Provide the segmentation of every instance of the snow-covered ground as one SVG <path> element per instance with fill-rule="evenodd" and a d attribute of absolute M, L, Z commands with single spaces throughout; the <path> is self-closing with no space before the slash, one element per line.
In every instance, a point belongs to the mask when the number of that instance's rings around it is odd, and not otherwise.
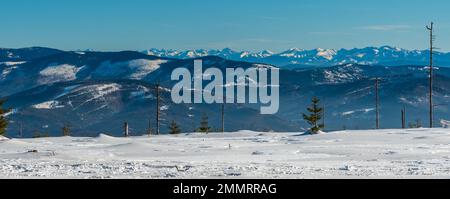
<path fill-rule="evenodd" d="M 77 138 L 71 137 L 28 139 L 0 139 L 0 178 L 427 178 L 450 178 L 450 129 L 412 129 L 408 130 L 346 131 L 310 136 L 303 136 L 299 133 L 265 133 L 245 131 L 221 134 L 197 134 L 165 135 L 148 137 L 116 138 L 103 135 L 96 138 Z"/>

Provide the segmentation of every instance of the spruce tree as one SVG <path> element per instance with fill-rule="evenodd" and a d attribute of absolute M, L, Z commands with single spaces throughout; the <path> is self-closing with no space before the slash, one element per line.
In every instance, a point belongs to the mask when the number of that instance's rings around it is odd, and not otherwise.
<path fill-rule="evenodd" d="M 204 115 L 201 120 L 200 125 L 200 126 L 197 131 L 203 133 L 209 133 L 211 131 L 211 127 L 209 127 L 208 117 L 205 115 Z"/>
<path fill-rule="evenodd" d="M 311 127 L 309 131 L 312 133 L 310 134 L 317 134 L 324 126 L 323 124 L 319 124 L 323 116 L 323 107 L 322 109 L 319 105 L 320 100 L 316 97 L 313 97 L 311 106 L 307 108 L 307 112 L 308 110 L 309 114 L 303 114 L 303 118 L 307 123 L 311 125 Z"/>
<path fill-rule="evenodd" d="M 68 124 L 64 124 L 63 128 L 62 129 L 63 136 L 71 136 L 71 132 L 70 125 Z"/>
<path fill-rule="evenodd" d="M 6 134 L 6 130 L 8 125 L 8 122 L 5 116 L 5 114 L 9 112 L 10 111 L 3 108 L 3 105 L 5 101 L 6 100 L 0 99 L 0 135 L 4 135 Z"/>
<path fill-rule="evenodd" d="M 176 120 L 173 120 L 170 125 L 169 128 L 170 132 L 168 133 L 173 134 L 180 134 L 181 132 L 180 128 L 176 122 L 174 121 Z"/>

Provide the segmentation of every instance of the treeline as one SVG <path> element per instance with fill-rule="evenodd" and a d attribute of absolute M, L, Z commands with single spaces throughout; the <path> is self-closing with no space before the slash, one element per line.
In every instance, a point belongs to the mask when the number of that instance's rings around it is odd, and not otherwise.
<path fill-rule="evenodd" d="M 8 126 L 8 122 L 6 118 L 6 114 L 11 110 L 4 109 L 3 106 L 5 102 L 5 100 L 4 99 L 0 99 L 0 135 L 2 136 L 6 134 L 7 126 Z"/>
<path fill-rule="evenodd" d="M 320 103 L 322 101 L 317 97 L 313 97 L 311 100 L 311 105 L 306 108 L 307 112 L 302 114 L 302 119 L 311 126 L 306 133 L 313 134 L 317 134 L 321 133 L 325 127 L 325 106 Z M 161 134 L 161 124 L 163 113 L 163 107 L 165 103 L 163 100 L 161 92 L 162 88 L 159 83 L 156 83 L 154 89 L 156 100 L 155 113 L 156 123 L 155 128 L 152 128 L 151 121 L 149 119 L 149 125 L 146 131 L 147 135 L 157 135 Z M 221 132 L 225 132 L 225 124 L 224 120 L 225 114 L 225 105 L 222 105 L 221 116 L 222 125 L 220 129 L 211 127 L 208 120 L 208 117 L 205 113 L 201 118 L 197 127 L 193 131 L 202 133 Z M 12 110 L 3 107 L 6 99 L 0 99 L 0 135 L 5 135 L 8 127 L 8 121 L 6 115 Z M 406 108 L 401 108 L 401 122 L 402 128 L 420 128 L 423 126 L 421 121 L 419 120 L 407 123 L 406 114 Z M 379 85 L 379 80 L 377 77 L 375 86 L 376 94 L 375 100 L 376 114 L 375 125 L 378 130 L 380 126 L 379 119 L 379 99 L 378 95 Z M 172 119 L 168 126 L 168 134 L 178 134 L 185 132 L 177 122 L 178 121 Z M 72 136 L 72 125 L 69 123 L 63 123 L 61 130 L 61 136 Z M 49 137 L 49 132 L 39 132 L 37 131 L 31 136 L 35 138 L 42 137 Z M 129 126 L 128 122 L 124 122 L 123 131 L 123 135 L 126 137 L 130 136 Z M 20 136 L 23 136 L 23 132 L 22 124 L 20 124 Z"/>

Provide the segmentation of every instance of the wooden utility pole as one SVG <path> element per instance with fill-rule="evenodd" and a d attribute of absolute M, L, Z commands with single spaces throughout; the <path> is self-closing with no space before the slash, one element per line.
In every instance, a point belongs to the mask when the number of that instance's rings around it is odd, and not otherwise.
<path fill-rule="evenodd" d="M 433 47 L 434 39 L 434 35 L 433 28 L 434 23 L 432 22 L 431 21 L 431 25 L 425 27 L 429 30 L 430 38 L 430 56 L 429 75 L 429 122 L 430 128 L 433 128 L 433 108 L 434 110 L 433 101 L 433 55 L 434 45 Z"/>
<path fill-rule="evenodd" d="M 161 103 L 160 94 L 160 85 L 158 81 L 155 86 L 156 98 L 156 135 L 159 135 L 160 133 L 160 111 L 161 107 L 160 101 Z"/>
<path fill-rule="evenodd" d="M 21 121 L 19 124 L 19 137 L 22 138 L 23 138 L 23 124 Z"/>
<path fill-rule="evenodd" d="M 129 127 L 128 122 L 125 122 L 124 125 L 124 135 L 125 137 L 129 137 Z"/>
<path fill-rule="evenodd" d="M 375 92 L 376 98 L 375 96 L 376 108 L 376 129 L 379 129 L 380 128 L 379 115 L 379 79 L 378 76 L 375 80 Z"/>

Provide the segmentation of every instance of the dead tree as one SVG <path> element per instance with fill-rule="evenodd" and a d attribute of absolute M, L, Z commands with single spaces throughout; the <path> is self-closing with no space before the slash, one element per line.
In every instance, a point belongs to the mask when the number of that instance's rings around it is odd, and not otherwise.
<path fill-rule="evenodd" d="M 125 137 L 129 137 L 129 126 L 128 122 L 125 122 L 124 125 L 124 135 Z"/>
<path fill-rule="evenodd" d="M 148 136 L 151 136 L 153 132 L 153 131 L 151 123 L 151 119 L 148 120 L 148 125 L 147 132 Z"/>

